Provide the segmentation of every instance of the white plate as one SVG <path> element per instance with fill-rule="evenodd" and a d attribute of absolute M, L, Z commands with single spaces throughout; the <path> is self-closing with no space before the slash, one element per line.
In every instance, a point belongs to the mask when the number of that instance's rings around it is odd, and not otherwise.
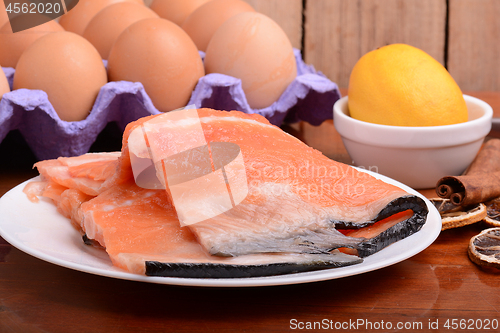
<path fill-rule="evenodd" d="M 265 277 L 224 279 L 210 279 L 151 277 L 133 274 L 124 271 L 113 266 L 105 251 L 84 245 L 80 235 L 67 219 L 58 213 L 54 205 L 48 200 L 41 199 L 38 203 L 30 202 L 22 191 L 27 182 L 22 183 L 5 194 L 0 200 L 0 235 L 13 246 L 33 256 L 51 263 L 72 269 L 93 274 L 115 278 L 153 283 L 190 286 L 235 287 L 265 286 L 295 284 L 333 279 L 355 275 L 379 269 L 405 260 L 427 248 L 437 237 L 441 230 L 441 218 L 435 207 L 424 197 L 417 192 L 398 182 L 378 174 L 369 172 L 374 176 L 404 189 L 423 198 L 429 209 L 427 221 L 420 231 L 364 259 L 362 263 L 346 267 L 321 270 L 317 271 Z"/>

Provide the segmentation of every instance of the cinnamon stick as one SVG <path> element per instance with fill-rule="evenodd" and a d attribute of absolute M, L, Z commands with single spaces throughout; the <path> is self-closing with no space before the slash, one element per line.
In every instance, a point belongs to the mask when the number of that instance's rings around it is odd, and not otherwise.
<path fill-rule="evenodd" d="M 500 171 L 500 139 L 491 139 L 486 142 L 481 149 L 469 167 L 465 172 L 466 175 L 480 174 L 492 172 Z"/>
<path fill-rule="evenodd" d="M 464 174 L 460 176 L 450 176 L 444 177 L 438 181 L 436 188 L 437 195 L 442 198 L 448 198 L 454 205 L 466 206 L 486 201 L 500 196 L 500 139 L 491 139 L 485 143 L 474 160 Z"/>

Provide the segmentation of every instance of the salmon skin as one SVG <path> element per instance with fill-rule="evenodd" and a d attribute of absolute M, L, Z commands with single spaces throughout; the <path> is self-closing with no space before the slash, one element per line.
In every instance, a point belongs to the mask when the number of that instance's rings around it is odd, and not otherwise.
<path fill-rule="evenodd" d="M 164 190 L 141 189 L 131 180 L 107 190 L 98 196 L 82 204 L 80 209 L 83 220 L 82 228 L 87 232 L 84 238 L 89 244 L 96 242 L 107 251 L 114 265 L 130 272 L 147 275 L 216 278 L 230 278 L 246 276 L 263 276 L 314 270 L 330 267 L 337 267 L 355 264 L 361 262 L 361 258 L 336 251 L 320 255 L 294 253 L 252 254 L 233 257 L 212 256 L 203 249 L 190 229 L 180 226 L 176 213 Z"/>
<path fill-rule="evenodd" d="M 428 209 L 424 201 L 420 198 L 416 196 L 404 196 L 391 201 L 375 219 L 364 224 L 364 228 L 375 224 L 380 221 L 391 217 L 392 215 L 409 210 L 411 210 L 413 214 L 407 218 L 391 226 L 375 235 L 371 236 L 367 233 L 365 239 L 356 247 L 357 253 L 360 257 L 365 257 L 377 252 L 394 242 L 405 238 L 419 231 L 425 223 Z M 341 228 L 349 224 L 341 222 L 334 223 L 337 228 Z M 360 236 L 364 233 L 360 231 Z"/>
<path fill-rule="evenodd" d="M 241 278 L 270 276 L 304 272 L 332 268 L 336 268 L 361 263 L 362 259 L 354 260 L 345 254 L 339 253 L 331 255 L 324 255 L 323 257 L 302 255 L 294 257 L 290 257 L 288 262 L 279 262 L 267 264 L 259 264 L 259 263 L 240 265 L 236 264 L 221 264 L 213 263 L 209 264 L 189 263 L 167 263 L 156 261 L 145 261 L 146 275 L 151 276 L 186 277 L 187 278 Z"/>
<path fill-rule="evenodd" d="M 143 188 L 136 185 L 131 163 L 131 148 L 137 155 L 138 140 L 148 142 L 148 150 L 157 156 L 165 155 L 165 147 L 176 142 L 183 143 L 193 137 L 186 134 L 193 125 L 185 120 L 168 124 L 161 133 L 137 139 L 131 133 L 159 116 L 146 117 L 129 124 L 124 133 L 121 154 L 84 155 L 76 158 L 42 161 L 37 166 L 46 185 L 35 184 L 27 193 L 31 199 L 37 195 L 52 196 L 61 211 L 76 224 L 87 244 L 97 244 L 106 250 L 114 265 L 132 273 L 160 276 L 172 276 L 202 278 L 222 278 L 276 275 L 357 264 L 365 257 L 420 230 L 425 223 L 428 211 L 425 202 L 421 198 L 347 165 L 333 161 L 271 124 L 262 116 L 206 109 L 198 109 L 197 113 L 208 151 L 213 143 L 230 143 L 238 147 L 244 166 L 232 174 L 228 170 L 225 180 L 232 184 L 247 184 L 246 193 L 227 211 L 182 227 L 173 194 L 169 188 L 168 175 L 162 173 L 161 162 L 155 161 L 156 172 L 165 189 Z M 208 187 L 182 203 L 204 211 L 215 192 Z M 229 192 L 235 195 L 239 189 L 228 187 Z M 212 172 L 220 169 L 212 164 Z M 56 193 L 46 188 L 57 188 Z M 60 200 L 67 197 L 72 200 Z"/>
<path fill-rule="evenodd" d="M 197 112 L 205 141 L 209 143 L 230 142 L 237 145 L 241 151 L 245 166 L 245 174 L 233 176 L 233 183 L 242 183 L 243 175 L 248 185 L 248 195 L 238 205 L 216 216 L 188 225 L 207 252 L 217 256 L 236 256 L 255 253 L 279 253 L 284 252 L 307 253 L 327 253 L 335 248 L 348 247 L 358 251 L 363 257 L 372 254 L 392 243 L 408 236 L 419 230 L 425 222 L 428 211 L 423 200 L 393 185 L 388 184 L 352 167 L 333 161 L 277 127 L 272 125 L 264 118 L 257 115 L 247 115 L 240 112 L 223 112 L 200 108 Z M 164 142 L 186 142 L 185 133 L 190 133 L 189 138 L 193 137 L 194 121 L 174 117 L 166 121 L 161 132 L 156 132 L 141 140 L 150 141 L 149 149 L 157 156 L 167 156 L 172 145 Z M 384 230 L 378 228 L 379 234 L 364 235 L 358 232 L 358 237 L 347 237 L 336 229 L 347 228 L 362 229 L 390 216 L 410 209 L 414 213 L 405 220 Z M 201 210 L 210 210 L 206 203 L 214 194 L 209 190 L 199 189 L 196 197 L 186 204 L 192 207 L 208 207 Z M 173 202 L 174 201 L 165 180 L 168 176 L 160 166 L 157 170 Z M 136 142 L 129 140 L 129 145 L 136 146 Z M 186 158 L 184 165 L 190 166 Z"/>

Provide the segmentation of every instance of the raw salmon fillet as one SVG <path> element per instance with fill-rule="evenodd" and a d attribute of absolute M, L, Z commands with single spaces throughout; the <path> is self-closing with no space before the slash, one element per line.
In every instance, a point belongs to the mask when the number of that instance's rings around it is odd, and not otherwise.
<path fill-rule="evenodd" d="M 57 159 L 41 161 L 34 165 L 38 170 L 43 179 L 51 181 L 65 187 L 78 189 L 84 193 L 92 196 L 96 196 L 103 190 L 103 186 L 108 179 L 113 179 L 117 168 L 118 159 L 121 155 L 120 151 L 110 153 L 90 153 L 75 157 L 61 157 Z"/>
<path fill-rule="evenodd" d="M 359 258 L 340 253 L 317 255 L 289 253 L 271 255 L 267 254 L 247 255 L 229 258 L 212 256 L 203 249 L 190 229 L 181 227 L 173 207 L 164 190 L 151 190 L 139 188 L 132 180 L 116 186 L 80 205 L 87 237 L 96 241 L 105 248 L 114 265 L 130 272 L 141 274 L 193 277 L 240 277 L 257 275 L 261 276 L 348 265 L 360 262 Z"/>
<path fill-rule="evenodd" d="M 164 160 L 155 161 L 156 176 L 166 189 L 148 189 L 137 186 L 132 170 L 130 148 L 137 154 L 164 156 L 174 143 L 184 143 L 191 140 L 189 120 L 167 124 L 162 131 L 140 138 L 130 135 L 137 129 L 144 129 L 151 120 L 160 122 L 161 115 L 143 118 L 128 125 L 124 133 L 121 153 L 88 154 L 78 157 L 39 162 L 36 166 L 42 175 L 42 184 L 34 184 L 25 191 L 31 199 L 40 194 L 53 199 L 61 213 L 70 218 L 86 237 L 104 247 L 115 265 L 131 272 L 150 275 L 196 277 L 235 277 L 272 275 L 359 263 L 362 257 L 369 255 L 420 230 L 426 220 L 427 208 L 422 199 L 354 168 L 331 160 L 257 115 L 249 115 L 234 111 L 229 112 L 201 109 L 197 111 L 204 138 L 213 159 L 217 143 L 230 143 L 238 146 L 244 163 L 243 173 L 226 174 L 230 184 L 246 184 L 247 194 L 230 209 L 210 218 L 182 227 L 179 218 L 180 207 L 176 207 L 170 181 L 164 167 Z M 217 192 L 209 187 L 199 187 L 196 195 L 182 202 L 193 209 L 204 211 L 211 208 L 208 203 Z M 182 161 L 179 171 L 192 172 L 193 155 Z M 140 140 L 148 143 L 144 152 L 136 152 Z M 213 172 L 223 168 L 213 161 L 211 167 Z M 239 190 L 228 185 L 227 190 L 234 194 Z"/>
<path fill-rule="evenodd" d="M 230 142 L 238 145 L 243 156 L 248 194 L 244 200 L 233 208 L 221 214 L 189 226 L 202 246 L 212 255 L 225 256 L 235 256 L 254 253 L 285 252 L 297 252 L 324 253 L 339 247 L 350 247 L 358 250 L 360 255 L 366 256 L 420 229 L 425 221 L 427 209 L 423 200 L 395 186 L 384 182 L 344 164 L 334 161 L 268 122 L 263 116 L 244 114 L 236 111 L 228 112 L 200 109 L 198 115 L 206 142 L 211 143 Z M 184 133 L 192 133 L 193 119 L 181 120 L 167 120 L 161 131 L 149 133 L 146 139 L 149 143 L 149 148 L 154 156 L 166 156 L 174 143 L 186 141 Z M 370 233 L 370 241 L 364 240 L 361 232 L 357 232 L 358 238 L 348 237 L 339 232 L 338 228 L 364 228 L 381 220 L 387 220 L 389 230 L 379 227 L 377 234 Z M 199 189 L 196 198 L 187 203 L 196 209 L 209 210 L 206 203 L 214 194 L 211 187 Z M 396 225 L 390 225 L 389 216 L 410 209 L 414 214 Z M 169 193 L 166 182 L 167 174 L 161 175 L 162 165 L 157 164 L 157 170 Z M 191 166 L 186 159 L 182 164 L 188 172 L 198 165 Z M 242 179 L 233 179 L 233 183 L 241 183 Z"/>

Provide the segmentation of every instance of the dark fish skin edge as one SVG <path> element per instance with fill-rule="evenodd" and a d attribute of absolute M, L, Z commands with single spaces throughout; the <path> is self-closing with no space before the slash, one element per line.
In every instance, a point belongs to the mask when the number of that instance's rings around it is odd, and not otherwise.
<path fill-rule="evenodd" d="M 424 201 L 419 197 L 411 195 L 398 198 L 390 202 L 373 220 L 356 226 L 365 227 L 373 224 L 396 213 L 410 209 L 415 213 L 409 218 L 400 222 L 376 236 L 361 242 L 356 248 L 360 259 L 352 262 L 318 261 L 300 264 L 296 263 L 279 263 L 259 265 L 236 265 L 205 263 L 166 263 L 155 261 L 145 261 L 146 276 L 194 278 L 241 278 L 270 276 L 288 274 L 347 266 L 362 262 L 362 258 L 377 252 L 389 245 L 413 234 L 420 230 L 426 221 L 428 209 Z M 347 228 L 352 224 L 341 221 L 331 221 L 339 228 Z M 96 245 L 85 234 L 83 239 L 86 245 Z"/>
<path fill-rule="evenodd" d="M 409 218 L 396 224 L 374 237 L 360 243 L 357 248 L 359 257 L 366 257 L 380 250 L 393 243 L 409 236 L 419 231 L 422 227 L 425 224 L 428 212 L 428 208 L 423 199 L 417 196 L 404 196 L 394 200 L 386 206 L 372 223 L 383 219 L 396 213 L 410 209 L 413 211 L 413 215 Z"/>
<path fill-rule="evenodd" d="M 391 216 L 395 214 L 409 209 L 415 212 L 420 212 L 424 213 L 424 223 L 428 211 L 427 207 L 425 203 L 420 197 L 413 195 L 407 195 L 395 199 L 387 204 L 379 213 L 375 218 L 369 221 L 358 223 L 357 222 L 343 221 L 331 220 L 337 230 L 344 229 L 360 229 L 371 225 L 375 223 Z"/>
<path fill-rule="evenodd" d="M 146 275 L 151 276 L 171 277 L 194 278 L 239 278 L 258 277 L 279 275 L 333 268 L 346 266 L 361 263 L 362 259 L 345 263 L 341 263 L 333 261 L 321 261 L 301 264 L 293 263 L 279 263 L 260 265 L 234 265 L 206 263 L 164 263 L 156 261 L 146 261 Z"/>
<path fill-rule="evenodd" d="M 93 241 L 89 238 L 88 237 L 85 233 L 82 237 L 82 239 L 85 245 L 93 245 Z"/>
<path fill-rule="evenodd" d="M 96 241 L 92 239 L 88 238 L 88 237 L 85 233 L 82 237 L 82 239 L 85 245 L 92 246 L 94 247 L 103 249 L 103 247 Z"/>
<path fill-rule="evenodd" d="M 333 257 L 331 261 L 327 260 L 316 260 L 301 264 L 297 263 L 278 263 L 258 265 L 237 265 L 225 264 L 203 263 L 167 263 L 156 261 L 145 261 L 146 275 L 150 276 L 192 278 L 236 278 L 259 277 L 288 274 L 332 268 L 342 267 L 361 263 L 363 259 L 359 258 L 356 260 L 339 262 Z M 84 244 L 98 248 L 102 248 L 96 241 L 88 238 L 86 234 L 82 236 Z"/>
<path fill-rule="evenodd" d="M 240 278 L 266 276 L 287 274 L 346 266 L 359 263 L 363 260 L 346 263 L 332 262 L 313 262 L 306 264 L 280 263 L 261 265 L 229 265 L 221 264 L 165 263 L 154 261 L 146 261 L 146 275 L 153 276 L 195 278 Z M 428 212 L 428 208 L 424 201 L 418 196 L 411 195 L 398 198 L 390 202 L 378 215 L 375 219 L 363 224 L 363 226 L 368 226 L 392 215 L 409 209 L 413 211 L 413 215 L 409 218 L 400 222 L 376 236 L 372 238 L 362 242 L 357 246 L 358 256 L 362 258 L 375 253 L 393 243 L 409 236 L 419 231 L 425 223 Z"/>

